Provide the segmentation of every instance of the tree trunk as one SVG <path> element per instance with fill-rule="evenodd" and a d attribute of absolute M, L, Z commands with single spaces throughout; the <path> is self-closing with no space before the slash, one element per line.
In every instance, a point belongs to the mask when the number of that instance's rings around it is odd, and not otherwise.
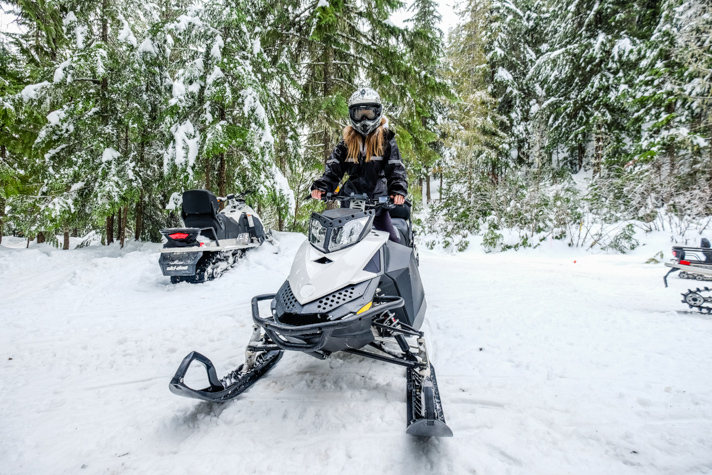
<path fill-rule="evenodd" d="M 6 207 L 5 199 L 2 197 L 0 197 L 0 245 L 2 242 L 4 227 L 5 205 Z"/>
<path fill-rule="evenodd" d="M 136 205 L 136 210 L 135 231 L 134 236 L 137 242 L 140 238 L 142 230 L 143 200 L 143 193 L 141 193 L 139 200 Z"/>
<path fill-rule="evenodd" d="M 577 174 L 583 167 L 583 165 L 585 153 L 585 146 L 583 142 L 579 142 L 577 145 L 577 159 L 578 161 L 577 166 L 578 164 Z"/>
<path fill-rule="evenodd" d="M 113 232 L 114 224 L 114 215 L 112 214 L 106 218 L 106 245 L 108 245 L 114 242 L 114 230 Z"/>
<path fill-rule="evenodd" d="M 219 173 L 218 180 L 219 196 L 224 197 L 227 195 L 226 184 L 226 155 L 223 151 L 219 156 Z M 225 110 L 222 106 L 220 109 L 220 121 L 226 121 Z M 221 211 L 224 207 L 224 202 L 220 202 L 220 207 Z"/>
<path fill-rule="evenodd" d="M 440 169 L 439 186 L 439 200 L 441 203 L 443 196 L 443 178 L 444 172 L 442 167 L 442 165 Z"/>
<path fill-rule="evenodd" d="M 108 78 L 105 72 L 101 80 L 101 112 L 104 125 L 108 124 Z M 108 21 L 107 16 L 108 4 L 108 0 L 102 0 L 101 21 L 101 41 L 107 44 L 108 42 Z"/>
<path fill-rule="evenodd" d="M 325 52 L 324 57 L 323 82 L 324 80 L 323 91 L 323 99 L 325 100 L 331 93 L 333 80 L 332 75 L 333 49 L 327 46 Z M 323 151 L 324 163 L 327 162 L 332 151 L 331 135 L 330 134 L 329 124 L 325 125 L 323 133 Z M 327 209 L 335 209 L 341 207 L 338 202 L 335 201 L 328 204 Z"/>
<path fill-rule="evenodd" d="M 69 250 L 70 240 L 70 234 L 69 229 L 65 229 L 64 232 L 63 246 L 63 250 Z"/>
<path fill-rule="evenodd" d="M 225 154 L 224 152 L 219 155 L 219 167 L 218 188 L 219 196 L 224 197 L 226 196 L 226 161 Z M 224 203 L 222 200 L 220 203 L 220 210 L 224 209 Z"/>
<path fill-rule="evenodd" d="M 595 149 L 593 167 L 593 177 L 600 175 L 602 166 L 602 161 L 604 150 L 604 144 L 603 127 L 600 120 L 597 125 L 597 129 L 595 137 Z"/>
<path fill-rule="evenodd" d="M 37 235 L 37 244 L 44 243 L 46 242 L 46 239 L 44 234 L 41 230 Z"/>
<path fill-rule="evenodd" d="M 430 170 L 426 169 L 426 189 L 427 203 L 429 204 L 431 201 L 431 197 L 430 174 Z"/>
<path fill-rule="evenodd" d="M 120 225 L 120 247 L 123 248 L 125 243 L 126 226 L 127 222 L 128 214 L 128 206 L 124 206 Z M 121 209 L 120 212 L 121 214 Z"/>
<path fill-rule="evenodd" d="M 123 219 L 122 220 L 123 213 L 123 209 L 119 208 L 117 217 L 116 228 L 116 237 L 117 241 L 121 242 L 122 238 L 122 230 L 121 226 Z"/>
<path fill-rule="evenodd" d="M 211 172 L 212 174 L 211 165 L 211 161 L 209 157 L 205 157 L 205 189 L 209 191 L 211 187 Z"/>

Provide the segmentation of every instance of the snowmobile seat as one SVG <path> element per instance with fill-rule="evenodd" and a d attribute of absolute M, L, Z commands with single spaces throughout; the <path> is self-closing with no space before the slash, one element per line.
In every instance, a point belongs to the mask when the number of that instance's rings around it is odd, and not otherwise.
<path fill-rule="evenodd" d="M 397 205 L 392 209 L 388 210 L 394 226 L 398 232 L 401 244 L 412 247 L 412 244 L 409 237 L 410 237 L 409 220 L 411 211 L 411 207 L 410 203 L 405 203 L 401 205 Z"/>
<path fill-rule="evenodd" d="M 240 229 L 237 223 L 219 213 L 219 205 L 216 197 L 210 192 L 206 190 L 190 190 L 183 193 L 182 216 L 184 222 L 187 227 L 202 228 L 214 228 L 217 235 L 217 239 L 237 238 Z M 216 237 L 209 231 L 202 231 L 201 234 L 211 239 Z"/>
<path fill-rule="evenodd" d="M 394 227 L 398 232 L 400 241 L 400 245 L 401 244 L 411 247 L 412 245 L 409 238 L 410 235 L 408 222 L 404 219 L 400 218 L 392 218 L 392 222 Z"/>
<path fill-rule="evenodd" d="M 399 218 L 407 221 L 410 218 L 411 208 L 409 203 L 405 203 L 401 205 L 395 205 L 394 208 L 389 210 L 389 215 L 390 213 L 391 218 Z"/>

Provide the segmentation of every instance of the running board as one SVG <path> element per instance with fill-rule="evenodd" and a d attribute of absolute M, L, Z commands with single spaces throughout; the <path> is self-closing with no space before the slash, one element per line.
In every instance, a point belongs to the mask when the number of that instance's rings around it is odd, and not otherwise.
<path fill-rule="evenodd" d="M 163 248 L 160 251 L 161 254 L 174 253 L 207 252 L 216 252 L 240 250 L 252 249 L 260 246 L 259 242 L 254 244 L 242 245 L 207 246 L 196 247 L 198 246 L 181 248 L 177 247 Z"/>
<path fill-rule="evenodd" d="M 712 270 L 704 267 L 700 267 L 692 265 L 685 265 L 676 263 L 672 263 L 666 262 L 664 266 L 670 267 L 674 269 L 687 271 L 687 272 L 695 274 L 700 274 L 710 276 L 712 276 Z"/>

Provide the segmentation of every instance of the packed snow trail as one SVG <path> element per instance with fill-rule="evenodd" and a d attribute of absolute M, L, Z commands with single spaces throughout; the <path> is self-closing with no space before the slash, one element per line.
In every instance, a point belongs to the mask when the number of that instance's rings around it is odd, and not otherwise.
<path fill-rule="evenodd" d="M 253 251 L 219 280 L 200 285 L 170 284 L 158 267 L 158 245 L 131 243 L 122 251 L 116 245 L 61 252 L 43 244 L 28 249 L 0 247 L 0 472 L 13 474 L 106 473 L 337 473 L 628 474 L 712 473 L 712 317 L 686 311 L 678 296 L 690 283 L 673 277 L 669 290 L 662 287 L 663 265 L 643 265 L 646 258 L 668 246 L 646 247 L 629 256 L 591 255 L 580 250 L 558 249 L 485 255 L 473 251 L 455 255 L 421 250 L 421 271 L 429 307 L 424 328 L 432 351 L 447 421 L 455 435 L 452 439 L 419 440 L 405 435 L 405 372 L 401 368 L 346 354 L 323 361 L 290 351 L 265 378 L 231 403 L 216 405 L 175 397 L 167 384 L 183 357 L 194 349 L 213 359 L 221 376 L 241 363 L 251 331 L 250 298 L 277 290 L 287 275 L 295 252 L 304 236 L 278 233 L 278 248 L 268 245 Z M 3 244 L 22 246 L 20 240 L 4 237 Z"/>

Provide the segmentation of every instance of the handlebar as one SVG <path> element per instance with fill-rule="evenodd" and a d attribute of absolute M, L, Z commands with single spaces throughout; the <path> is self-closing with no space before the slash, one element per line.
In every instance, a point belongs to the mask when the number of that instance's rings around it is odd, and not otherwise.
<path fill-rule="evenodd" d="M 360 201 L 364 202 L 366 206 L 374 208 L 380 208 L 388 210 L 395 208 L 397 205 L 394 204 L 392 199 L 388 196 L 384 196 L 376 198 L 369 198 L 367 194 L 358 194 L 352 193 L 351 195 L 345 196 L 329 192 L 330 193 L 323 193 L 319 201 L 329 202 L 330 201 L 337 201 L 341 202 L 348 201 Z M 309 195 L 304 199 L 314 199 Z M 406 199 L 406 203 L 410 204 L 410 202 Z"/>
<path fill-rule="evenodd" d="M 219 203 L 220 202 L 228 202 L 232 200 L 236 200 L 238 201 L 243 200 L 244 202 L 244 197 L 249 194 L 254 193 L 254 190 L 247 190 L 237 194 L 229 194 L 225 197 L 216 197 Z"/>

